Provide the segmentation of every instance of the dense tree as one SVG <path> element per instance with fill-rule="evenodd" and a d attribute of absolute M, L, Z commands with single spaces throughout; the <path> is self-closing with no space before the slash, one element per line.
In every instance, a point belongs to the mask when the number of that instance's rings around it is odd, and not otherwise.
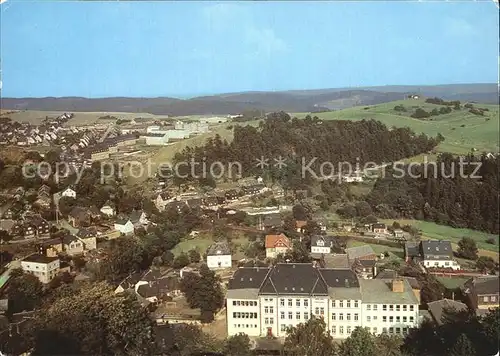
<path fill-rule="evenodd" d="M 33 310 L 35 308 L 40 305 L 44 293 L 42 284 L 37 277 L 31 274 L 25 273 L 20 269 L 17 269 L 11 272 L 11 277 L 9 281 L 7 292 L 9 298 L 12 302 L 12 310 L 14 313 Z"/>
<path fill-rule="evenodd" d="M 478 256 L 477 253 L 478 253 L 478 249 L 475 241 L 471 238 L 467 237 L 463 237 L 458 243 L 458 248 L 457 252 L 460 257 L 472 260 L 476 260 Z"/>
<path fill-rule="evenodd" d="M 341 348 L 341 356 L 371 356 L 377 354 L 377 345 L 372 335 L 366 328 L 356 327 L 350 336 L 342 343 Z"/>
<path fill-rule="evenodd" d="M 476 264 L 476 268 L 482 272 L 485 273 L 493 272 L 497 267 L 497 265 L 493 259 L 492 257 L 486 256 L 481 256 L 477 259 Z"/>
<path fill-rule="evenodd" d="M 190 261 L 190 257 L 185 253 L 183 252 L 177 256 L 173 261 L 172 267 L 176 269 L 180 269 L 189 265 Z"/>
<path fill-rule="evenodd" d="M 286 337 L 283 348 L 287 355 L 294 356 L 332 356 L 337 355 L 337 348 L 333 340 L 326 327 L 325 322 L 321 319 L 313 317 L 306 322 L 300 324 L 295 327 L 289 328 Z"/>
<path fill-rule="evenodd" d="M 4 230 L 0 230 L 0 244 L 9 242 L 12 238 L 12 237 L 8 232 Z"/>
<path fill-rule="evenodd" d="M 224 346 L 224 354 L 227 356 L 251 356 L 252 354 L 250 347 L 250 341 L 249 336 L 243 333 L 228 337 Z"/>
<path fill-rule="evenodd" d="M 357 215 L 361 217 L 366 217 L 372 214 L 372 210 L 370 205 L 366 202 L 365 201 L 361 201 L 357 203 L 355 207 L 357 212 Z"/>
<path fill-rule="evenodd" d="M 222 307 L 224 302 L 224 295 L 222 290 L 220 278 L 204 264 L 200 270 L 200 274 L 188 273 L 182 278 L 180 289 L 185 295 L 188 302 L 192 308 L 200 308 L 203 314 L 208 322 L 212 321 L 214 313 Z"/>
<path fill-rule="evenodd" d="M 99 269 L 98 277 L 101 279 L 105 279 L 112 283 L 118 283 L 128 275 L 135 271 L 139 271 L 149 266 L 149 262 L 144 260 L 145 255 L 145 251 L 141 245 L 134 238 L 124 237 L 116 240 L 112 240 L 108 249 L 107 250 L 107 257 L 102 263 Z"/>
<path fill-rule="evenodd" d="M 191 249 L 188 253 L 189 259 L 191 263 L 197 263 L 201 261 L 201 256 L 198 250 L 194 249 Z"/>
<path fill-rule="evenodd" d="M 468 337 L 464 334 L 460 334 L 455 343 L 451 349 L 449 353 L 449 356 L 474 356 L 476 355 L 476 351 L 474 347 Z"/>
<path fill-rule="evenodd" d="M 79 293 L 56 300 L 51 306 L 41 312 L 35 320 L 32 337 L 33 349 L 33 355 L 60 355 L 69 354 L 92 355 L 129 355 L 150 354 L 153 350 L 153 326 L 146 310 L 141 308 L 135 297 L 125 293 L 115 294 L 110 286 L 104 283 L 84 286 Z"/>
<path fill-rule="evenodd" d="M 374 211 L 379 217 L 390 218 L 412 218 L 434 222 L 460 228 L 469 228 L 499 234 L 499 186 L 500 156 L 491 158 L 484 156 L 478 157 L 471 155 L 465 157 L 457 158 L 447 154 L 441 154 L 435 162 L 411 167 L 412 175 L 406 174 L 410 171 L 410 166 L 387 167 L 384 177 L 378 179 L 370 193 L 366 198 Z"/>

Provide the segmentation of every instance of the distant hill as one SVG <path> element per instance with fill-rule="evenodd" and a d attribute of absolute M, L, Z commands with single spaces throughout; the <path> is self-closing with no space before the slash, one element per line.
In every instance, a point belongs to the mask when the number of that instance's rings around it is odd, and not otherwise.
<path fill-rule="evenodd" d="M 267 111 L 283 110 L 290 112 L 306 112 L 326 110 L 336 110 L 365 105 L 374 105 L 399 100 L 409 93 L 419 93 L 425 96 L 436 96 L 451 100 L 474 101 L 494 104 L 499 102 L 497 84 L 456 84 L 452 85 L 426 86 L 392 86 L 357 88 L 322 89 L 316 90 L 269 92 L 252 92 L 232 93 L 183 99 L 166 97 L 150 98 L 134 98 L 120 97 L 91 99 L 79 97 L 13 98 L 1 98 L 1 109 L 55 111 L 88 112 L 117 112 L 146 113 L 177 116 L 207 114 L 221 115 L 241 113 L 246 110 L 257 109 Z"/>

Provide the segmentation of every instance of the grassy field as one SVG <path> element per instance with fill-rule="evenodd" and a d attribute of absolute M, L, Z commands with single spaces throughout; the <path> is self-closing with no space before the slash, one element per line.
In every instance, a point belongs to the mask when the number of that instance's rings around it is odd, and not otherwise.
<path fill-rule="evenodd" d="M 500 236 L 479 231 L 468 229 L 453 228 L 453 227 L 443 225 L 439 225 L 431 222 L 415 220 L 396 220 L 402 225 L 411 225 L 421 230 L 424 238 L 443 240 L 448 240 L 455 244 L 459 242 L 462 237 L 469 237 L 475 240 L 479 248 L 495 252 L 498 254 L 498 249 L 499 237 Z M 496 241 L 495 245 L 486 243 L 487 238 L 492 238 Z M 392 224 L 394 220 L 382 220 L 388 224 Z"/>
<path fill-rule="evenodd" d="M 213 244 L 212 238 L 208 236 L 201 236 L 201 235 L 191 240 L 185 240 L 181 241 L 178 245 L 176 245 L 172 252 L 176 257 L 183 252 L 187 253 L 190 250 L 194 249 L 198 249 L 198 250 L 202 256 L 205 253 L 209 246 Z"/>
<path fill-rule="evenodd" d="M 410 118 L 407 113 L 400 113 L 393 110 L 396 105 L 403 105 L 408 108 L 415 106 L 421 107 L 428 111 L 442 106 L 427 103 L 423 100 L 402 100 L 377 105 L 362 107 L 356 107 L 337 111 L 311 114 L 325 120 L 360 120 L 373 118 L 382 122 L 389 127 L 409 127 L 416 132 L 434 136 L 440 133 L 445 137 L 445 141 L 437 147 L 439 152 L 449 152 L 455 154 L 465 154 L 476 148 L 479 152 L 499 152 L 499 122 L 498 118 L 499 112 L 499 107 L 494 105 L 477 104 L 476 106 L 489 109 L 484 116 L 477 116 L 470 113 L 466 110 L 454 111 L 450 113 L 433 117 L 433 121 Z M 301 118 L 309 113 L 295 113 L 290 115 Z"/>
<path fill-rule="evenodd" d="M 353 247 L 367 245 L 371 246 L 373 250 L 376 254 L 382 254 L 389 251 L 389 257 L 384 258 L 384 261 L 396 260 L 400 260 L 404 259 L 404 253 L 403 248 L 396 247 L 392 247 L 378 244 L 368 244 L 364 242 L 355 240 L 349 240 L 346 247 Z"/>

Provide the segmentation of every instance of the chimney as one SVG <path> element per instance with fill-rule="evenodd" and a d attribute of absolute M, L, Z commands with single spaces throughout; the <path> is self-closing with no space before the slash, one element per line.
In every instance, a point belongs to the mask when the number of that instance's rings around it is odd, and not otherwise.
<path fill-rule="evenodd" d="M 404 291 L 404 283 L 402 279 L 394 279 L 392 282 L 392 292 L 399 293 L 405 292 Z"/>

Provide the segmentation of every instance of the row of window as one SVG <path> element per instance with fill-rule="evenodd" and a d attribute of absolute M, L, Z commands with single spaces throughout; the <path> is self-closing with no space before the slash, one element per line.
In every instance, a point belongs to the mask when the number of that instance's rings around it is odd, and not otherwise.
<path fill-rule="evenodd" d="M 338 304 L 338 308 L 344 308 L 344 305 L 345 305 L 345 308 L 352 308 L 350 307 L 358 308 L 359 306 L 359 302 L 357 301 L 353 301 L 347 300 L 346 299 L 345 304 L 343 300 L 335 301 L 336 300 L 332 301 L 332 308 L 336 308 Z"/>
<path fill-rule="evenodd" d="M 359 315 L 360 314 L 356 313 L 352 315 L 350 313 L 346 313 L 345 316 L 347 321 L 352 321 L 350 320 L 358 321 L 359 319 Z M 343 313 L 339 313 L 338 315 L 338 319 L 339 321 L 343 321 L 344 319 L 344 315 Z M 337 320 L 337 315 L 338 314 L 334 313 L 332 315 L 332 320 Z M 351 316 L 353 317 L 351 320 Z"/>
<path fill-rule="evenodd" d="M 247 312 L 233 312 L 233 318 L 247 318 L 256 319 L 257 317 L 257 313 Z"/>
<path fill-rule="evenodd" d="M 387 316 L 382 316 L 382 321 L 385 322 L 390 321 L 388 322 L 392 323 L 394 322 L 394 318 L 393 316 L 389 316 L 387 320 Z M 397 323 L 401 322 L 401 318 L 400 316 L 396 316 L 395 319 Z M 409 317 L 409 322 L 413 323 L 414 321 L 414 317 L 412 316 Z M 405 316 L 402 317 L 403 322 L 407 322 L 407 317 Z M 368 319 L 367 321 L 369 321 Z"/>
<path fill-rule="evenodd" d="M 274 308 L 273 306 L 267 307 L 269 306 L 265 306 L 264 309 L 264 313 L 268 314 L 269 313 L 273 314 L 274 312 Z"/>
<path fill-rule="evenodd" d="M 258 327 L 257 324 L 234 324 L 234 327 L 237 328 L 256 328 Z"/>
<path fill-rule="evenodd" d="M 482 296 L 483 302 L 495 302 L 497 301 L 497 297 L 495 296 L 484 296 L 483 298 Z"/>
<path fill-rule="evenodd" d="M 301 307 L 302 304 L 304 307 L 308 307 L 309 305 L 309 300 L 304 298 L 301 304 L 301 299 L 296 299 L 295 302 L 295 306 L 297 307 Z M 293 307 L 293 299 L 288 299 L 287 303 L 288 307 Z M 281 298 L 283 299 L 280 299 L 280 306 L 285 306 L 285 299 Z"/>
<path fill-rule="evenodd" d="M 383 333 L 396 334 L 407 334 L 409 330 L 409 328 L 405 327 L 404 328 L 396 327 L 384 328 L 386 327 L 383 328 Z M 349 326 L 348 325 L 345 329 L 347 335 L 350 335 L 353 330 L 353 327 Z M 344 333 L 344 326 L 339 326 L 338 329 L 338 334 L 343 335 Z M 332 326 L 331 330 L 331 334 L 337 334 L 337 328 L 336 326 Z M 371 330 L 374 334 L 378 333 L 378 328 L 374 326 Z"/>
<path fill-rule="evenodd" d="M 382 305 L 382 310 L 385 311 L 389 310 L 390 311 L 407 311 L 407 305 L 398 305 L 400 304 L 394 305 L 384 305 L 386 304 Z M 409 305 L 409 311 L 414 311 L 414 305 Z M 370 310 L 368 304 L 367 309 L 368 310 Z M 375 304 L 374 307 L 376 307 L 377 306 Z M 375 309 L 372 310 L 376 310 L 376 308 Z"/>
<path fill-rule="evenodd" d="M 272 317 L 268 318 L 265 318 L 264 322 L 266 326 L 267 325 L 273 325 L 274 323 L 274 318 Z"/>
<path fill-rule="evenodd" d="M 301 320 L 301 312 L 296 312 L 295 315 L 295 319 L 297 320 Z M 309 318 L 309 314 L 308 312 L 304 312 L 303 315 L 303 319 L 307 321 Z M 283 320 L 285 319 L 285 312 L 280 312 L 280 319 Z M 293 319 L 293 314 L 292 312 L 288 312 L 288 318 L 289 320 Z"/>
<path fill-rule="evenodd" d="M 233 306 L 257 306 L 257 301 L 243 301 L 235 300 L 237 301 L 233 301 Z"/>

